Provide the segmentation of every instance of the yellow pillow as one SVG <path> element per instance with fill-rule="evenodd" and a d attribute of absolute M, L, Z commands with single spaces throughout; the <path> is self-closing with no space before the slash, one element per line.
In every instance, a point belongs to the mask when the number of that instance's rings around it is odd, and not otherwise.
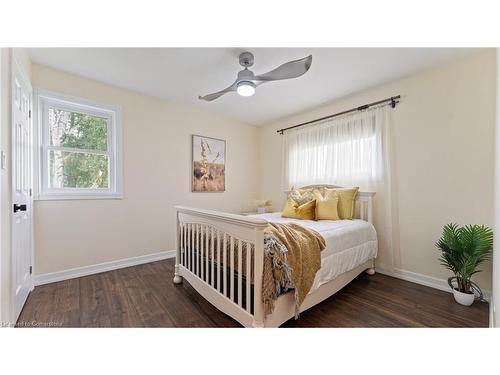
<path fill-rule="evenodd" d="M 282 213 L 282 217 L 309 220 L 314 220 L 316 219 L 315 215 L 316 203 L 315 199 L 304 204 L 299 206 L 290 196 L 286 203 Z"/>
<path fill-rule="evenodd" d="M 326 189 L 326 191 L 331 190 L 335 190 L 339 198 L 338 208 L 338 212 L 340 219 L 353 219 L 354 214 L 354 210 L 355 200 L 359 187 L 352 187 L 354 188 Z"/>
<path fill-rule="evenodd" d="M 339 220 L 338 211 L 338 205 L 339 199 L 338 195 L 336 191 L 331 189 L 325 189 L 324 197 L 319 190 L 314 190 L 313 194 L 316 201 L 316 220 Z"/>

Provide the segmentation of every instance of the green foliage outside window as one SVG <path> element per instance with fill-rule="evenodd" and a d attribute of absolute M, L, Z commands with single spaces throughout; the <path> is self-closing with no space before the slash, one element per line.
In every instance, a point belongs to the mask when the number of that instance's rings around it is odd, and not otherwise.
<path fill-rule="evenodd" d="M 83 150 L 107 151 L 108 128 L 107 119 L 91 115 L 50 108 L 49 113 L 50 135 L 50 142 L 51 146 L 79 149 L 83 152 L 76 152 L 57 150 L 51 150 L 49 154 L 49 170 L 51 187 L 58 188 L 105 188 L 109 187 L 108 159 L 107 155 L 91 153 Z"/>

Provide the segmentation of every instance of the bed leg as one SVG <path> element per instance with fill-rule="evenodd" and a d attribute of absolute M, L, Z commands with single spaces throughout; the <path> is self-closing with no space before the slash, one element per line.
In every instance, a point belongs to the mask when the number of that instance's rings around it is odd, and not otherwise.
<path fill-rule="evenodd" d="M 367 269 L 366 270 L 365 272 L 369 275 L 371 276 L 375 274 L 375 268 L 372 267 Z"/>
<path fill-rule="evenodd" d="M 252 324 L 252 327 L 255 328 L 263 328 L 265 327 L 264 322 L 255 321 L 255 319 Z"/>
<path fill-rule="evenodd" d="M 175 265 L 174 277 L 173 280 L 174 284 L 181 284 L 183 280 L 183 279 L 179 274 L 179 266 L 177 265 Z"/>

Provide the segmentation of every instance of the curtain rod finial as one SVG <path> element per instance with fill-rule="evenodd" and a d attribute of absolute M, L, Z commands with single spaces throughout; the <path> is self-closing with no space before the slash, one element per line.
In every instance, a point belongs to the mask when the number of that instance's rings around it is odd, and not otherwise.
<path fill-rule="evenodd" d="M 397 103 L 399 102 L 395 100 L 398 98 L 396 97 L 391 97 L 391 108 L 395 109 L 393 108 L 395 108 Z"/>

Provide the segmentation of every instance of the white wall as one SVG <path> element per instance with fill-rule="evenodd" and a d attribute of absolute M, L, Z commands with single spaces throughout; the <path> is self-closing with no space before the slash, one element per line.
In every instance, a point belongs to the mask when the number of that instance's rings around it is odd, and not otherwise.
<path fill-rule="evenodd" d="M 155 98 L 142 95 L 39 65 L 32 65 L 32 80 L 33 86 L 99 102 L 121 106 L 123 118 L 124 182 L 124 200 L 36 201 L 35 206 L 35 274 L 41 274 L 163 251 L 175 249 L 175 215 L 173 206 L 179 204 L 240 213 L 251 206 L 257 189 L 257 164 L 258 136 L 256 128 L 208 112 L 186 107 Z M 226 179 L 226 193 L 191 193 L 191 134 L 198 134 L 227 140 Z"/>
<path fill-rule="evenodd" d="M 497 49 L 497 80 L 496 103 L 496 144 L 495 167 L 495 225 L 494 244 L 493 267 L 493 274 L 492 297 L 490 304 L 490 326 L 496 327 L 500 327 L 500 308 L 496 307 L 500 305 L 500 246 L 499 242 L 500 234 L 499 230 L 500 222 L 500 49 Z"/>
<path fill-rule="evenodd" d="M 398 219 L 399 244 L 395 244 L 394 264 L 396 268 L 444 280 L 450 275 L 438 262 L 438 252 L 433 244 L 439 238 L 443 224 L 454 221 L 461 224 L 476 223 L 493 226 L 494 146 L 495 112 L 496 60 L 494 49 L 458 61 L 371 89 L 310 111 L 293 116 L 268 125 L 260 129 L 260 159 L 259 198 L 274 200 L 276 209 L 280 209 L 285 197 L 282 190 L 282 137 L 276 134 L 276 130 L 398 94 L 402 95 L 402 101 L 393 112 L 394 125 L 393 138 L 395 185 L 393 189 L 393 200 L 395 204 L 395 214 Z M 487 264 L 484 271 L 475 278 L 483 288 L 491 290 L 491 264 Z M 380 254 L 382 258 L 388 254 Z"/>

